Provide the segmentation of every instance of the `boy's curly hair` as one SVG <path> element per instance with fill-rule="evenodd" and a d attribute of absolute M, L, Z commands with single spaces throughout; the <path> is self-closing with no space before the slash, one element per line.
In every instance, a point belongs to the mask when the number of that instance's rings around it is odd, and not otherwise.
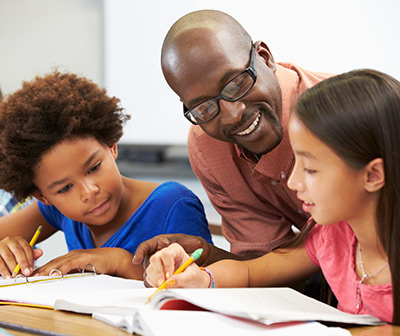
<path fill-rule="evenodd" d="M 42 77 L 37 77 L 30 82 L 23 82 L 22 88 L 0 101 L 0 188 L 10 192 L 19 200 L 29 197 L 37 188 L 33 182 L 35 178 L 34 170 L 44 154 L 60 142 L 78 137 L 95 137 L 100 143 L 110 146 L 118 141 L 123 133 L 123 124 L 130 118 L 119 105 L 119 98 L 106 96 L 106 91 L 87 79 L 73 74 L 55 71 Z"/>

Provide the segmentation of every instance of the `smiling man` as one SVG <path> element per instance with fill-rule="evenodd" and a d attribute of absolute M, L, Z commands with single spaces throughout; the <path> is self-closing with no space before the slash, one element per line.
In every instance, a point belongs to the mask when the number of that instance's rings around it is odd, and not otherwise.
<path fill-rule="evenodd" d="M 276 63 L 267 45 L 260 41 L 254 43 L 249 35 L 237 21 L 223 12 L 211 10 L 203 10 L 190 13 L 181 18 L 171 27 L 164 41 L 161 58 L 162 68 L 166 81 L 183 103 L 184 115 L 193 125 L 190 130 L 188 140 L 189 157 L 193 169 L 206 191 L 213 205 L 222 217 L 222 232 L 231 245 L 231 254 L 187 236 L 169 236 L 159 237 L 145 243 L 137 250 L 134 262 L 139 263 L 147 255 L 173 241 L 180 243 L 189 252 L 201 245 L 205 250 L 198 264 L 206 264 L 224 258 L 242 259 L 262 255 L 294 237 L 292 225 L 301 228 L 308 218 L 294 192 L 288 188 L 287 181 L 294 164 L 294 156 L 288 139 L 287 126 L 290 111 L 299 94 L 331 75 L 307 71 L 290 63 Z"/>

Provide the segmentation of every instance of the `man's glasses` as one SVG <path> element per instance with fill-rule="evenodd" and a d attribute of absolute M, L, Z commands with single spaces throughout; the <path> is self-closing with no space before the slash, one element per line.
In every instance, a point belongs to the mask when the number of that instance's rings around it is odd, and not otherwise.
<path fill-rule="evenodd" d="M 184 116 L 193 124 L 198 125 L 209 121 L 219 114 L 220 110 L 218 100 L 222 99 L 233 102 L 238 100 L 248 93 L 255 83 L 257 78 L 257 72 L 254 65 L 255 61 L 255 49 L 252 43 L 250 62 L 249 67 L 239 74 L 226 84 L 219 95 L 213 98 L 207 100 L 189 109 L 183 104 Z"/>

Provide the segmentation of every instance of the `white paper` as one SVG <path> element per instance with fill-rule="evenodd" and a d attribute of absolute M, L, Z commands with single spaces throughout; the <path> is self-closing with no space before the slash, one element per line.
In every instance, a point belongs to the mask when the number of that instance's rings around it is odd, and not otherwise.
<path fill-rule="evenodd" d="M 168 335 L 181 336 L 200 336 L 217 334 L 233 336 L 251 336 L 249 335 L 282 336 L 292 335 L 301 336 L 351 336 L 350 332 L 341 328 L 331 327 L 327 327 L 317 322 L 302 322 L 277 324 L 269 326 L 258 322 L 225 316 L 221 314 L 209 312 L 191 311 L 144 310 L 132 315 L 120 316 L 94 313 L 93 317 L 112 325 L 123 329 L 130 333 L 134 333 L 147 336 L 163 336 Z"/>
<path fill-rule="evenodd" d="M 33 282 L 39 278 L 33 277 L 32 281 L 27 284 L 21 284 L 13 286 L 2 287 L 2 284 L 8 283 L 8 280 L 0 280 L 0 301 L 11 301 L 32 304 L 44 305 L 54 307 L 57 300 L 63 300 L 81 303 L 85 305 L 91 305 L 95 300 L 108 299 L 112 301 L 117 306 L 119 306 L 118 297 L 114 291 L 124 292 L 126 297 L 130 290 L 136 290 L 140 289 L 145 290 L 143 281 L 131 280 L 120 278 L 101 274 L 103 275 L 77 276 L 79 277 L 66 276 L 62 279 L 59 278 L 55 279 L 51 277 L 43 277 L 49 281 Z"/>
<path fill-rule="evenodd" d="M 225 314 L 259 321 L 268 324 L 280 322 L 295 321 L 306 321 L 310 320 L 373 325 L 382 323 L 378 318 L 367 315 L 356 315 L 343 312 L 333 307 L 311 298 L 289 288 L 218 288 L 216 289 L 172 289 L 157 293 L 152 299 L 151 303 L 156 309 L 164 302 L 162 301 L 170 298 L 179 298 L 190 302 L 198 306 L 208 310 Z"/>

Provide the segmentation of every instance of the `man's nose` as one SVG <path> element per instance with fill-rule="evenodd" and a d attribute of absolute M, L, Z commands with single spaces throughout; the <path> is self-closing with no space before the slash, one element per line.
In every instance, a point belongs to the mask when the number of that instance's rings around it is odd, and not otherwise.
<path fill-rule="evenodd" d="M 234 125 L 238 123 L 242 120 L 243 114 L 246 108 L 245 104 L 239 100 L 240 101 L 235 101 L 233 102 L 222 99 L 220 99 L 219 102 L 220 114 L 219 118 L 221 123 L 227 125 Z"/>

